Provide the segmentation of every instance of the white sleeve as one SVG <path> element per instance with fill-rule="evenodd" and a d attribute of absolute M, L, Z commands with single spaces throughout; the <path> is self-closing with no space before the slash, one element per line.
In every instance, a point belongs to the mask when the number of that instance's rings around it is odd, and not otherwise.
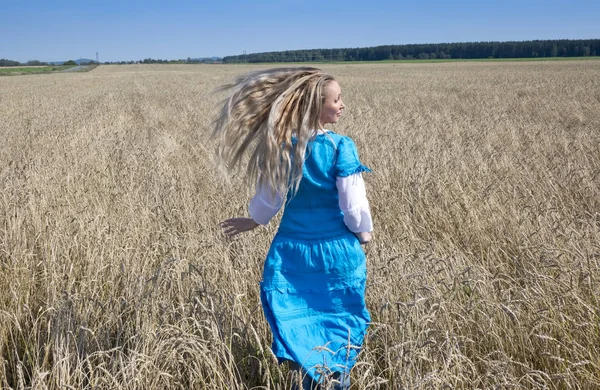
<path fill-rule="evenodd" d="M 344 222 L 352 233 L 365 232 L 371 232 L 373 228 L 372 218 L 370 213 L 368 200 L 366 196 L 366 191 L 364 181 L 361 172 L 344 177 L 336 177 L 336 184 L 338 191 L 339 201 L 339 205 L 344 215 Z"/>
<path fill-rule="evenodd" d="M 278 193 L 273 196 L 270 189 L 264 187 L 257 188 L 257 190 L 249 205 L 249 213 L 252 219 L 258 224 L 265 225 L 275 216 L 283 204 L 285 198 Z"/>

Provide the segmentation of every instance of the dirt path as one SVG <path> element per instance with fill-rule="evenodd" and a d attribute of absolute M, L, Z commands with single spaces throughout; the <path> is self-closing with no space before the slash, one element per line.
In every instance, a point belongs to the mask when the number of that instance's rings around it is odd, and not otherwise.
<path fill-rule="evenodd" d="M 84 71 L 89 66 L 87 65 L 78 65 L 80 66 L 75 66 L 75 67 L 64 70 L 63 72 L 80 71 Z"/>

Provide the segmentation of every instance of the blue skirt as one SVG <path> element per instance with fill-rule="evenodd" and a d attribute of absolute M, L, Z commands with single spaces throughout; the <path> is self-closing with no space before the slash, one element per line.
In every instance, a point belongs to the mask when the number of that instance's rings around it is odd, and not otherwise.
<path fill-rule="evenodd" d="M 291 360 L 303 366 L 304 370 L 315 380 L 334 372 L 348 372 L 353 365 L 360 350 L 370 318 L 365 302 L 366 262 L 364 251 L 356 237 L 349 231 L 337 237 L 315 240 L 298 239 L 277 233 L 266 258 L 261 286 L 261 300 L 265 315 L 273 334 L 272 350 L 280 361 Z"/>

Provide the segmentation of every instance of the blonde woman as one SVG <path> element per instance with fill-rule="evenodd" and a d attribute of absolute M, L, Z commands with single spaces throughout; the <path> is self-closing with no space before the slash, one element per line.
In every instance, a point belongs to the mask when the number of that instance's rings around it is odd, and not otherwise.
<path fill-rule="evenodd" d="M 249 218 L 231 218 L 221 223 L 225 233 L 231 237 L 267 224 L 285 203 L 285 207 L 278 231 L 272 243 L 264 264 L 263 279 L 260 286 L 262 306 L 273 335 L 272 350 L 281 362 L 289 361 L 291 367 L 302 372 L 304 388 L 318 388 L 326 383 L 340 389 L 349 388 L 349 372 L 359 352 L 370 318 L 365 303 L 366 262 L 362 246 L 371 240 L 372 223 L 362 173 L 370 170 L 361 164 L 355 145 L 351 139 L 326 129 L 325 125 L 337 123 L 344 109 L 340 86 L 332 76 L 317 68 L 282 68 L 260 71 L 241 76 L 231 85 L 222 88 L 230 93 L 215 123 L 214 135 L 218 138 L 217 154 L 221 163 L 229 168 L 239 167 L 242 161 L 247 161 L 246 174 L 251 183 L 256 183 L 256 192 L 249 205 Z M 241 159 L 245 153 L 249 153 L 249 160 Z"/>

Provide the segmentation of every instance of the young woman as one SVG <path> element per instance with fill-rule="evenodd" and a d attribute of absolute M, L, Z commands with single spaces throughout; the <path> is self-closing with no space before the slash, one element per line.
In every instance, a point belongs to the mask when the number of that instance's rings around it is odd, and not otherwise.
<path fill-rule="evenodd" d="M 227 236 L 234 236 L 268 223 L 285 202 L 285 208 L 279 228 L 266 258 L 260 290 L 264 313 L 273 334 L 272 350 L 281 362 L 289 361 L 292 368 L 300 370 L 304 376 L 304 388 L 315 388 L 324 383 L 334 383 L 337 388 L 349 388 L 349 372 L 360 349 L 370 317 L 365 304 L 366 259 L 362 246 L 371 240 L 372 222 L 361 172 L 371 171 L 360 163 L 355 145 L 351 139 L 326 129 L 324 125 L 337 123 L 344 109 L 340 87 L 333 77 L 318 69 L 305 67 L 264 70 L 239 77 L 234 83 L 222 89 L 231 91 L 215 123 L 214 135 L 218 138 L 217 154 L 220 162 L 230 168 L 247 162 L 246 173 L 251 183 L 256 183 L 256 193 L 249 205 L 250 218 L 231 218 L 221 223 Z M 247 151 L 250 159 L 242 160 Z"/>

